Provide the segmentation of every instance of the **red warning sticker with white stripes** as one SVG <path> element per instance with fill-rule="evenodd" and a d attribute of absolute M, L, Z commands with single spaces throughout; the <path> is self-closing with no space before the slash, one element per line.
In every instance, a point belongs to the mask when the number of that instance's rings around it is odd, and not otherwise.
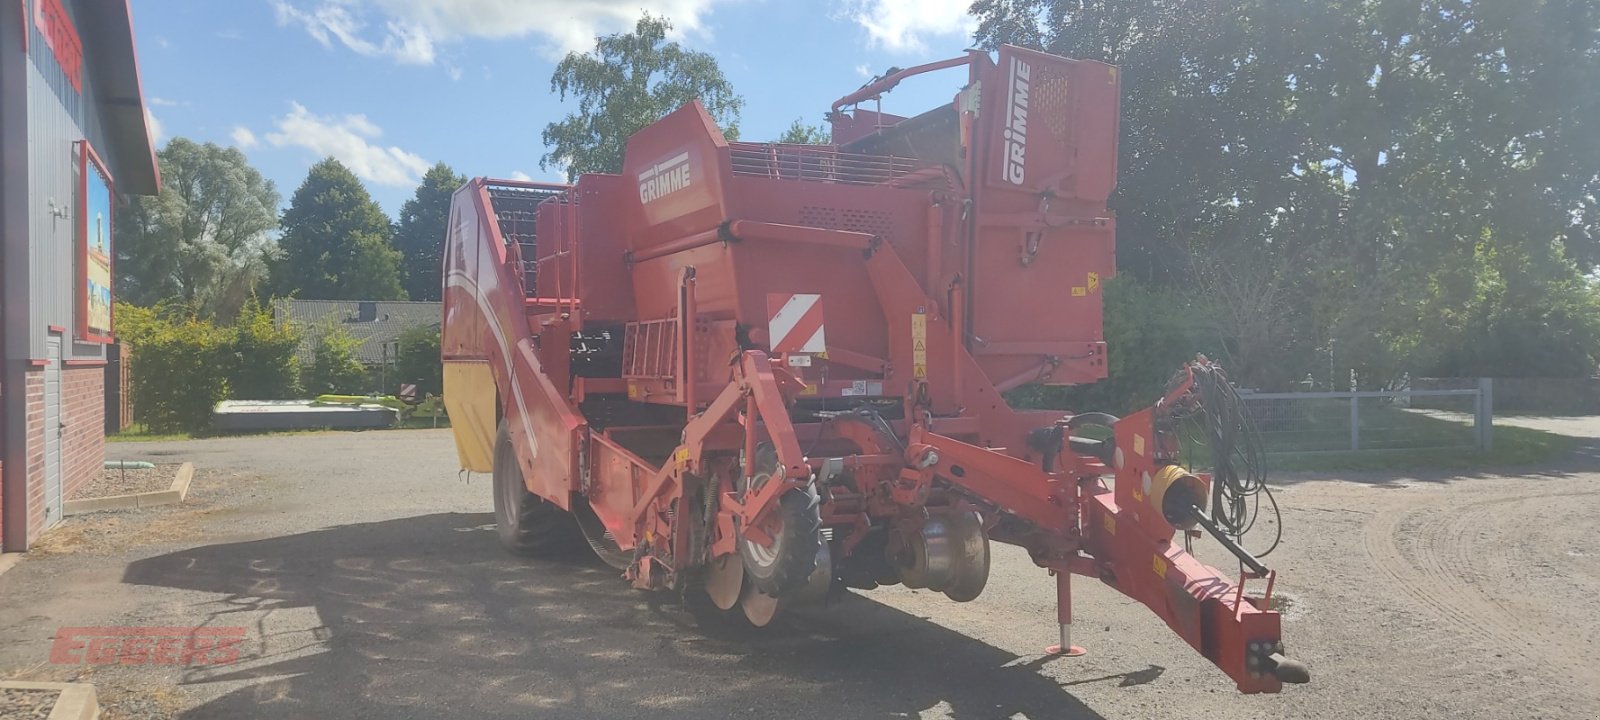
<path fill-rule="evenodd" d="M 771 342 L 771 351 L 775 353 L 822 353 L 826 351 L 823 313 L 823 305 L 820 294 L 795 294 L 777 293 L 768 295 L 769 324 L 768 331 Z"/>

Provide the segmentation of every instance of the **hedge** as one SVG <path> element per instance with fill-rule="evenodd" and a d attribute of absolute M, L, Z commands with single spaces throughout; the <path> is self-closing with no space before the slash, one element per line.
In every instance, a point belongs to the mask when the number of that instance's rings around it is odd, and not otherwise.
<path fill-rule="evenodd" d="M 194 432 L 209 429 L 215 404 L 232 397 L 248 399 L 288 399 L 300 395 L 298 362 L 295 353 L 301 337 L 296 327 L 276 324 L 266 306 L 252 298 L 233 325 L 220 326 L 198 316 L 182 303 L 167 303 L 151 308 L 117 304 L 118 335 L 132 344 L 130 388 L 134 419 L 154 432 Z"/>

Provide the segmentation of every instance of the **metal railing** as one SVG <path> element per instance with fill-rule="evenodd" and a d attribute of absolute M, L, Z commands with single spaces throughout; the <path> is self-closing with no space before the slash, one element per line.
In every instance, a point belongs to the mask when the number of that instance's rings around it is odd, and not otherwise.
<path fill-rule="evenodd" d="M 514 252 L 520 261 L 525 294 L 530 297 L 537 295 L 536 281 L 541 249 L 538 236 L 538 215 L 544 202 L 552 198 L 562 198 L 563 205 L 570 201 L 570 195 L 563 186 L 496 181 L 488 186 L 492 210 L 508 251 Z M 546 255 L 550 255 L 550 248 L 544 248 Z"/>
<path fill-rule="evenodd" d="M 1262 437 L 1267 454 L 1276 454 L 1453 448 L 1492 449 L 1493 387 L 1491 379 L 1480 379 L 1477 389 L 1334 392 L 1240 393 L 1247 410 Z M 1427 398 L 1427 409 L 1413 407 L 1413 398 Z"/>
<path fill-rule="evenodd" d="M 743 143 L 729 143 L 732 171 L 735 175 L 764 177 L 775 179 L 871 185 L 887 182 L 904 176 L 925 166 L 922 162 L 911 158 L 873 155 L 841 151 L 833 145 L 815 145 Z"/>

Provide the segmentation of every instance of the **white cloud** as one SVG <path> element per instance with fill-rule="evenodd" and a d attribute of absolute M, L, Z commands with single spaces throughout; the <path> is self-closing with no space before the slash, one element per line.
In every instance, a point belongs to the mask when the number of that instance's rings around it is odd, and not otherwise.
<path fill-rule="evenodd" d="M 919 52 L 927 49 L 925 40 L 930 37 L 957 37 L 964 43 L 970 43 L 970 37 L 976 28 L 976 19 L 967 13 L 971 5 L 971 0 L 849 0 L 847 16 L 868 31 L 871 43 L 893 52 Z M 955 55 L 954 51 L 945 54 Z"/>
<path fill-rule="evenodd" d="M 314 114 L 297 102 L 292 102 L 290 114 L 274 120 L 277 131 L 266 134 L 265 140 L 275 147 L 304 147 L 319 157 L 332 156 L 347 166 L 361 179 L 381 185 L 402 187 L 416 184 L 429 167 L 429 163 L 420 156 L 394 146 L 385 147 L 376 143 L 383 131 L 362 114 L 321 116 Z"/>
<path fill-rule="evenodd" d="M 432 65 L 437 59 L 437 45 L 477 38 L 498 39 L 536 36 L 544 40 L 543 51 L 558 57 L 568 51 L 591 49 L 596 35 L 630 29 L 643 11 L 671 19 L 677 32 L 705 32 L 703 20 L 715 4 L 728 0 L 481 0 L 273 0 L 280 25 L 298 25 L 327 48 L 336 42 L 362 55 L 388 58 L 403 64 Z"/>
<path fill-rule="evenodd" d="M 152 97 L 148 99 L 148 104 L 155 106 L 160 106 L 164 107 L 177 106 L 181 104 L 180 102 L 160 97 Z"/>
<path fill-rule="evenodd" d="M 237 147 L 241 149 L 249 149 L 255 147 L 259 142 L 255 133 L 249 129 L 243 126 L 235 126 L 231 132 L 231 137 Z"/>
<path fill-rule="evenodd" d="M 165 137 L 164 133 L 164 129 L 158 118 L 146 106 L 145 113 L 150 138 L 153 145 L 159 146 Z"/>
<path fill-rule="evenodd" d="M 541 170 L 543 174 L 543 181 L 555 183 L 568 183 L 567 175 L 569 168 L 569 164 L 558 161 L 553 161 L 547 166 L 541 165 Z"/>
<path fill-rule="evenodd" d="M 875 76 L 867 64 L 863 63 L 857 65 L 854 69 L 857 74 L 864 79 L 869 79 L 869 80 Z"/>
<path fill-rule="evenodd" d="M 532 181 L 533 178 L 525 172 L 519 170 L 515 170 L 510 175 L 509 179 L 517 181 L 526 182 Z"/>
<path fill-rule="evenodd" d="M 380 41 L 368 40 L 364 34 L 367 24 L 362 18 L 361 7 L 347 0 L 326 0 L 312 10 L 304 10 L 283 0 L 273 0 L 279 25 L 299 24 L 324 47 L 331 47 L 336 40 L 357 53 L 368 56 L 385 56 L 403 64 L 429 65 L 435 60 L 435 54 L 431 40 L 421 28 L 394 20 L 385 22 Z"/>

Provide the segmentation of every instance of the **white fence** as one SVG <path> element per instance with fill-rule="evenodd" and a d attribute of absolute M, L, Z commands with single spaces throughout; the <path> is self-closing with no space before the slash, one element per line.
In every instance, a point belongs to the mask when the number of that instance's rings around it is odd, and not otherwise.
<path fill-rule="evenodd" d="M 1492 449 L 1493 383 L 1487 378 L 1479 380 L 1477 389 L 1334 392 L 1268 393 L 1241 393 L 1247 409 L 1262 436 L 1268 454 L 1396 450 L 1461 447 L 1485 450 Z M 1412 398 L 1428 398 L 1428 409 L 1413 408 Z"/>

